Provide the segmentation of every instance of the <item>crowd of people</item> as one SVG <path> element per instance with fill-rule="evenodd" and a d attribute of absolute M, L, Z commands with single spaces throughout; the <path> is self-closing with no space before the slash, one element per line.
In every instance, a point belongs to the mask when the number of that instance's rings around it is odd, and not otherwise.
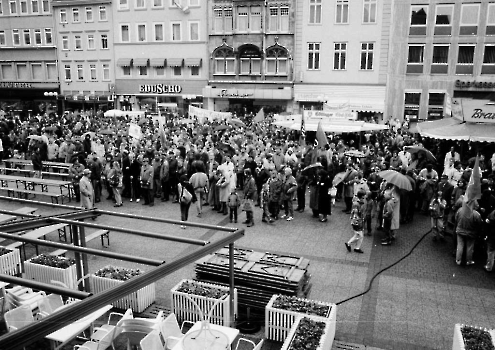
<path fill-rule="evenodd" d="M 481 238 L 485 239 L 488 255 L 486 269 L 492 270 L 495 251 L 494 237 L 480 237 L 481 232 L 495 232 L 495 202 L 493 182 L 495 171 L 495 157 L 485 154 L 481 155 L 482 195 L 474 207 L 462 207 L 462 199 L 474 165 L 473 150 L 461 152 L 455 143 L 421 138 L 395 119 L 388 130 L 359 134 L 328 135 L 328 142 L 318 144 L 311 133 L 304 134 L 276 126 L 272 115 L 257 123 L 248 119 L 235 123 L 228 120 L 202 121 L 170 114 L 163 126 L 151 118 L 139 120 L 142 138 L 129 137 L 129 121 L 125 118 L 106 118 L 100 113 L 66 113 L 60 117 L 53 114 L 37 116 L 25 121 L 12 117 L 2 117 L 0 121 L 1 153 L 4 158 L 13 157 L 31 159 L 35 171 L 41 172 L 44 160 L 71 163 L 69 171 L 76 198 L 86 209 L 103 200 L 112 200 L 115 207 L 140 203 L 150 206 L 169 201 L 179 204 L 182 221 L 188 221 L 190 206 L 194 205 L 198 217 L 205 215 L 205 206 L 220 214 L 229 216 L 231 222 L 237 223 L 241 211 L 246 213 L 245 224 L 251 228 L 258 220 L 269 225 L 281 220 L 292 221 L 309 208 L 313 218 L 323 223 L 328 221 L 336 201 L 343 201 L 345 213 L 350 215 L 353 235 L 345 245 L 348 250 L 360 253 L 365 231 L 370 236 L 382 230 L 382 245 L 393 245 L 401 224 L 412 222 L 417 211 L 431 217 L 434 241 L 444 241 L 446 232 L 457 237 L 456 261 L 460 264 L 466 248 L 466 265 L 472 264 L 474 243 Z M 378 172 L 389 169 L 396 170 L 409 180 L 413 191 L 408 191 L 382 179 Z M 418 146 L 419 152 L 411 152 L 405 146 Z M 492 230 L 481 230 L 481 225 L 489 225 Z M 255 212 L 261 212 L 260 218 L 255 218 Z M 432 152 L 421 151 L 422 147 Z"/>

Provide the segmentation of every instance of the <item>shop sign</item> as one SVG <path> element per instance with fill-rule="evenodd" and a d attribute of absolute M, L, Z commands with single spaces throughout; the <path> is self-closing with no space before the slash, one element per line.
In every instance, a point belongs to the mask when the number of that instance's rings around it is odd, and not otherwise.
<path fill-rule="evenodd" d="M 177 94 L 182 92 L 182 86 L 178 85 L 156 84 L 140 84 L 139 87 L 139 93 L 144 93 L 165 94 Z"/>
<path fill-rule="evenodd" d="M 218 97 L 225 98 L 242 98 L 251 97 L 255 94 L 251 93 L 239 93 L 239 90 L 234 90 L 222 89 L 218 95 Z"/>
<path fill-rule="evenodd" d="M 456 80 L 455 83 L 455 88 L 463 89 L 468 88 L 492 89 L 495 89 L 495 82 L 491 82 L 483 81 L 485 82 L 475 81 L 466 81 Z"/>
<path fill-rule="evenodd" d="M 305 120 L 317 120 L 315 121 L 324 120 L 336 120 L 334 119 L 343 120 L 357 120 L 357 112 L 352 112 L 348 110 L 340 110 L 324 111 L 304 110 L 304 116 Z"/>
<path fill-rule="evenodd" d="M 0 82 L 0 88 L 31 88 L 33 87 L 31 83 L 17 82 Z"/>
<path fill-rule="evenodd" d="M 452 113 L 454 118 L 462 120 L 466 122 L 489 123 L 495 123 L 495 103 L 489 100 L 471 99 L 456 99 L 453 103 Z"/>

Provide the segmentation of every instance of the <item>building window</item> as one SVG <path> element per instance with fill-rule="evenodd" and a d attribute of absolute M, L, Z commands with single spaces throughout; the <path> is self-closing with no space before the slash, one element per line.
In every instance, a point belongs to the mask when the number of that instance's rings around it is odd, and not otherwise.
<path fill-rule="evenodd" d="M 426 35 L 427 13 L 428 8 L 425 6 L 411 5 L 411 11 L 410 26 L 409 35 Z"/>
<path fill-rule="evenodd" d="M 95 38 L 93 34 L 88 34 L 87 40 L 88 39 L 87 45 L 87 49 L 90 50 L 95 50 Z"/>
<path fill-rule="evenodd" d="M 171 24 L 172 28 L 171 33 L 172 35 L 171 40 L 174 41 L 181 41 L 181 23 L 173 23 Z"/>
<path fill-rule="evenodd" d="M 261 53 L 257 47 L 253 45 L 250 45 L 241 49 L 239 55 L 240 63 L 240 75 L 261 75 Z"/>
<path fill-rule="evenodd" d="M 417 92 L 406 92 L 405 94 L 404 107 L 405 105 L 404 112 L 404 117 L 408 117 L 411 121 L 418 121 L 420 103 L 421 97 L 421 93 Z"/>
<path fill-rule="evenodd" d="M 21 14 L 27 14 L 28 12 L 27 0 L 21 0 L 20 3 L 20 10 Z"/>
<path fill-rule="evenodd" d="M 158 76 L 164 76 L 165 74 L 165 68 L 163 67 L 155 67 L 155 75 Z"/>
<path fill-rule="evenodd" d="M 461 11 L 461 17 L 459 35 L 477 35 L 477 31 L 479 20 L 479 16 L 480 4 L 462 4 Z"/>
<path fill-rule="evenodd" d="M 175 67 L 172 67 L 173 76 L 181 76 L 182 74 L 182 67 L 178 66 L 173 66 Z"/>
<path fill-rule="evenodd" d="M 94 21 L 93 16 L 93 9 L 90 7 L 86 7 L 85 10 L 86 22 L 92 22 Z"/>
<path fill-rule="evenodd" d="M 31 45 L 31 38 L 30 34 L 31 34 L 29 29 L 24 29 L 23 32 L 24 45 Z"/>
<path fill-rule="evenodd" d="M 266 49 L 266 75 L 281 75 L 286 76 L 288 73 L 288 53 L 286 49 L 279 47 L 274 47 Z"/>
<path fill-rule="evenodd" d="M 424 45 L 409 45 L 408 52 L 408 62 L 406 70 L 406 73 L 412 74 L 416 74 L 423 73 L 424 51 Z"/>
<path fill-rule="evenodd" d="M 322 22 L 322 0 L 310 0 L 309 17 L 309 23 L 312 24 L 321 24 Z"/>
<path fill-rule="evenodd" d="M 96 64 L 90 64 L 90 78 L 92 81 L 96 81 L 97 79 L 97 75 Z"/>
<path fill-rule="evenodd" d="M 39 1 L 37 0 L 32 0 L 31 3 L 31 9 L 32 13 L 39 13 Z"/>
<path fill-rule="evenodd" d="M 65 79 L 66 81 L 70 81 L 71 79 L 71 69 L 70 65 L 65 65 L 64 67 L 64 71 Z"/>
<path fill-rule="evenodd" d="M 119 9 L 123 9 L 122 10 L 130 8 L 129 7 L 128 0 L 119 0 Z"/>
<path fill-rule="evenodd" d="M 72 11 L 72 22 L 74 23 L 78 23 L 80 22 L 79 9 L 77 8 L 73 8 Z"/>
<path fill-rule="evenodd" d="M 199 76 L 200 67 L 198 66 L 191 66 L 190 69 L 190 75 L 193 76 Z"/>
<path fill-rule="evenodd" d="M 452 31 L 452 20 L 454 5 L 441 4 L 436 6 L 435 27 L 434 31 L 434 35 L 451 35 Z"/>
<path fill-rule="evenodd" d="M 231 75 L 235 74 L 235 58 L 233 49 L 229 48 L 221 48 L 216 50 L 214 54 L 215 66 L 215 74 L 227 74 Z"/>
<path fill-rule="evenodd" d="M 433 53 L 431 69 L 431 74 L 448 74 L 448 63 L 449 49 L 449 45 L 433 45 Z"/>
<path fill-rule="evenodd" d="M 361 43 L 361 60 L 360 69 L 363 70 L 372 70 L 373 68 L 373 59 L 374 43 Z"/>
<path fill-rule="evenodd" d="M 17 71 L 17 79 L 20 80 L 29 80 L 30 78 L 29 72 L 27 66 L 28 65 L 23 63 L 19 63 L 16 65 Z"/>
<path fill-rule="evenodd" d="M 16 0 L 10 0 L 9 4 L 10 10 L 10 14 L 17 14 L 17 5 Z"/>
<path fill-rule="evenodd" d="M 108 35 L 106 34 L 102 34 L 101 37 L 101 49 L 108 49 Z"/>
<path fill-rule="evenodd" d="M 5 32 L 4 30 L 0 30 L 0 46 L 5 46 L 6 44 L 6 39 Z"/>
<path fill-rule="evenodd" d="M 42 0 L 42 12 L 45 13 L 50 13 L 50 5 L 49 0 Z"/>
<path fill-rule="evenodd" d="M 47 79 L 50 80 L 58 80 L 58 78 L 57 65 L 54 63 L 47 63 L 46 65 Z"/>
<path fill-rule="evenodd" d="M 146 25 L 144 24 L 138 24 L 137 27 L 137 41 L 140 42 L 145 42 L 147 41 L 146 32 Z"/>
<path fill-rule="evenodd" d="M 458 52 L 458 56 L 456 70 L 456 74 L 473 74 L 474 61 L 475 45 L 459 45 Z"/>
<path fill-rule="evenodd" d="M 32 63 L 31 66 L 31 72 L 33 80 L 37 80 L 39 81 L 43 80 L 44 77 L 43 72 L 42 65 L 37 63 Z"/>
<path fill-rule="evenodd" d="M 52 31 L 52 29 L 50 28 L 46 28 L 44 29 L 45 43 L 46 45 L 50 45 L 53 44 Z"/>
<path fill-rule="evenodd" d="M 482 69 L 481 73 L 484 74 L 495 74 L 495 45 L 491 44 L 487 45 L 485 45 L 484 52 Z"/>
<path fill-rule="evenodd" d="M 238 6 L 237 9 L 237 30 L 241 32 L 246 32 L 248 29 L 248 7 L 246 6 Z"/>
<path fill-rule="evenodd" d="M 154 24 L 154 41 L 164 41 L 164 25 L 161 23 L 156 23 L 158 24 Z"/>
<path fill-rule="evenodd" d="M 261 24 L 262 26 L 261 19 L 261 7 L 259 6 L 251 6 L 250 8 L 249 29 L 251 32 L 257 32 L 261 31 Z"/>
<path fill-rule="evenodd" d="M 80 80 L 84 80 L 84 74 L 83 65 L 77 65 L 77 79 Z"/>
<path fill-rule="evenodd" d="M 213 14 L 214 18 L 212 23 L 213 29 L 212 27 L 212 32 L 217 33 L 231 33 L 233 29 L 233 12 L 232 8 L 227 8 L 223 9 L 219 8 L 213 9 Z"/>
<path fill-rule="evenodd" d="M 62 35 L 62 50 L 69 50 L 69 40 L 68 36 L 64 35 L 63 37 Z"/>
<path fill-rule="evenodd" d="M 42 40 L 41 29 L 35 29 L 34 32 L 35 44 L 38 45 L 42 45 Z"/>
<path fill-rule="evenodd" d="M 377 0 L 364 0 L 363 7 L 363 23 L 376 23 L 377 5 Z"/>
<path fill-rule="evenodd" d="M 147 76 L 148 74 L 148 67 L 146 66 L 141 66 L 139 67 L 138 68 L 140 77 L 141 76 Z"/>
<path fill-rule="evenodd" d="M 319 70 L 320 68 L 320 53 L 321 43 L 308 43 L 308 70 Z"/>
<path fill-rule="evenodd" d="M 289 32 L 289 7 L 270 7 L 269 27 L 271 32 Z"/>
<path fill-rule="evenodd" d="M 123 71 L 122 71 L 124 76 L 131 76 L 131 70 L 129 66 L 126 66 L 122 67 Z"/>
<path fill-rule="evenodd" d="M 135 3 L 135 8 L 138 9 L 144 9 L 146 6 L 145 0 L 136 0 Z"/>
<path fill-rule="evenodd" d="M 493 3 L 489 3 L 488 5 L 487 16 L 487 20 L 486 35 L 495 35 L 495 4 Z"/>
<path fill-rule="evenodd" d="M 445 95 L 444 93 L 429 93 L 428 100 L 428 115 L 427 119 L 430 120 L 441 119 L 443 116 L 444 103 Z"/>
<path fill-rule="evenodd" d="M 13 29 L 12 31 L 13 45 L 15 46 L 19 46 L 20 44 L 20 33 L 18 29 Z"/>
<path fill-rule="evenodd" d="M 103 63 L 102 66 L 102 75 L 103 73 L 102 79 L 103 81 L 107 81 L 110 80 L 110 65 L 107 63 Z"/>
<path fill-rule="evenodd" d="M 346 54 L 347 44 L 345 43 L 334 43 L 334 70 L 345 70 L 346 68 Z"/>
<path fill-rule="evenodd" d="M 129 25 L 125 24 L 126 25 L 121 25 L 121 42 L 130 42 L 130 36 L 129 29 Z"/>
<path fill-rule="evenodd" d="M 107 10 L 105 6 L 99 6 L 99 21 L 107 21 Z"/>
<path fill-rule="evenodd" d="M 60 9 L 60 23 L 67 23 L 67 14 L 66 9 Z"/>
<path fill-rule="evenodd" d="M 349 1 L 347 0 L 337 0 L 336 9 L 336 23 L 343 24 L 347 24 L 349 20 Z"/>
<path fill-rule="evenodd" d="M 153 8 L 162 8 L 163 6 L 163 0 L 153 0 L 152 3 Z"/>
<path fill-rule="evenodd" d="M 82 50 L 82 40 L 80 35 L 75 35 L 74 39 L 75 41 L 75 47 L 74 45 L 75 50 Z"/>
<path fill-rule="evenodd" d="M 199 22 L 189 22 L 189 40 L 192 41 L 198 41 L 200 40 L 199 27 Z"/>

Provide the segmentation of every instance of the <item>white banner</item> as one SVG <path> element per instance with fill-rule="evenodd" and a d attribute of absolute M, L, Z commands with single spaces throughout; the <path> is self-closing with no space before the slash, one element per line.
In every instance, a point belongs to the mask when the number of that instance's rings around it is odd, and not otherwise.
<path fill-rule="evenodd" d="M 200 122 L 203 122 L 206 118 L 206 120 L 210 120 L 225 119 L 229 120 L 233 117 L 232 116 L 230 112 L 220 112 L 203 109 L 189 105 L 189 118 L 197 117 Z"/>
<path fill-rule="evenodd" d="M 333 120 L 357 120 L 357 112 L 353 112 L 346 110 L 321 111 L 312 110 L 304 110 L 304 119 L 308 121 L 314 120 L 315 121 L 324 120 L 322 121 Z"/>
<path fill-rule="evenodd" d="M 132 138 L 140 139 L 142 135 L 141 127 L 139 125 L 132 123 L 130 123 L 129 130 L 129 136 L 134 137 Z"/>
<path fill-rule="evenodd" d="M 495 104 L 491 100 L 477 99 L 457 99 L 457 102 L 460 103 L 462 115 L 458 112 L 453 115 L 458 119 L 463 120 L 467 122 L 486 123 L 495 123 Z M 454 107 L 453 110 L 454 113 Z"/>

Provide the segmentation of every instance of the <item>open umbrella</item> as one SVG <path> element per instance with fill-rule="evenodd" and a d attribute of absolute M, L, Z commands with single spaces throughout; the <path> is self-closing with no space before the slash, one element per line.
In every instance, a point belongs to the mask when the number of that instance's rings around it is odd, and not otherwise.
<path fill-rule="evenodd" d="M 405 149 L 408 152 L 412 154 L 419 153 L 423 152 L 425 155 L 428 161 L 436 162 L 437 161 L 436 157 L 432 154 L 432 152 L 427 149 L 423 147 L 417 146 L 406 146 Z"/>
<path fill-rule="evenodd" d="M 365 156 L 365 155 L 362 151 L 354 150 L 349 150 L 351 151 L 347 151 L 343 154 L 346 156 L 357 158 L 364 158 Z"/>
<path fill-rule="evenodd" d="M 38 135 L 30 135 L 26 138 L 31 139 L 33 139 L 39 141 L 43 141 L 42 137 Z"/>
<path fill-rule="evenodd" d="M 96 132 L 94 132 L 88 131 L 90 132 L 85 132 L 83 135 L 84 139 L 86 135 L 89 134 L 92 140 L 94 138 L 96 134 L 94 133 Z"/>
<path fill-rule="evenodd" d="M 334 178 L 332 182 L 333 186 L 336 186 L 341 183 L 344 179 L 346 175 L 346 172 L 340 172 L 334 176 Z"/>
<path fill-rule="evenodd" d="M 411 191 L 412 187 L 411 183 L 407 177 L 398 172 L 394 170 L 385 170 L 377 173 L 377 175 L 388 182 L 393 184 L 398 187 L 407 191 Z"/>
<path fill-rule="evenodd" d="M 125 114 L 125 112 L 117 109 L 113 109 L 111 110 L 107 110 L 104 114 L 105 117 L 117 117 L 124 116 Z"/>
<path fill-rule="evenodd" d="M 312 164 L 304 168 L 301 173 L 305 176 L 312 176 L 316 175 L 316 174 L 319 169 L 323 169 L 323 167 L 321 163 L 317 162 L 317 163 Z"/>
<path fill-rule="evenodd" d="M 226 125 L 218 125 L 220 126 L 216 126 L 214 129 L 214 131 L 219 131 L 228 129 L 228 126 Z"/>
<path fill-rule="evenodd" d="M 246 127 L 246 124 L 240 120 L 238 119 L 231 119 L 227 122 L 230 124 L 237 127 Z"/>
<path fill-rule="evenodd" d="M 105 135 L 115 135 L 115 132 L 113 130 L 107 129 L 102 130 L 98 131 L 98 134 Z"/>

